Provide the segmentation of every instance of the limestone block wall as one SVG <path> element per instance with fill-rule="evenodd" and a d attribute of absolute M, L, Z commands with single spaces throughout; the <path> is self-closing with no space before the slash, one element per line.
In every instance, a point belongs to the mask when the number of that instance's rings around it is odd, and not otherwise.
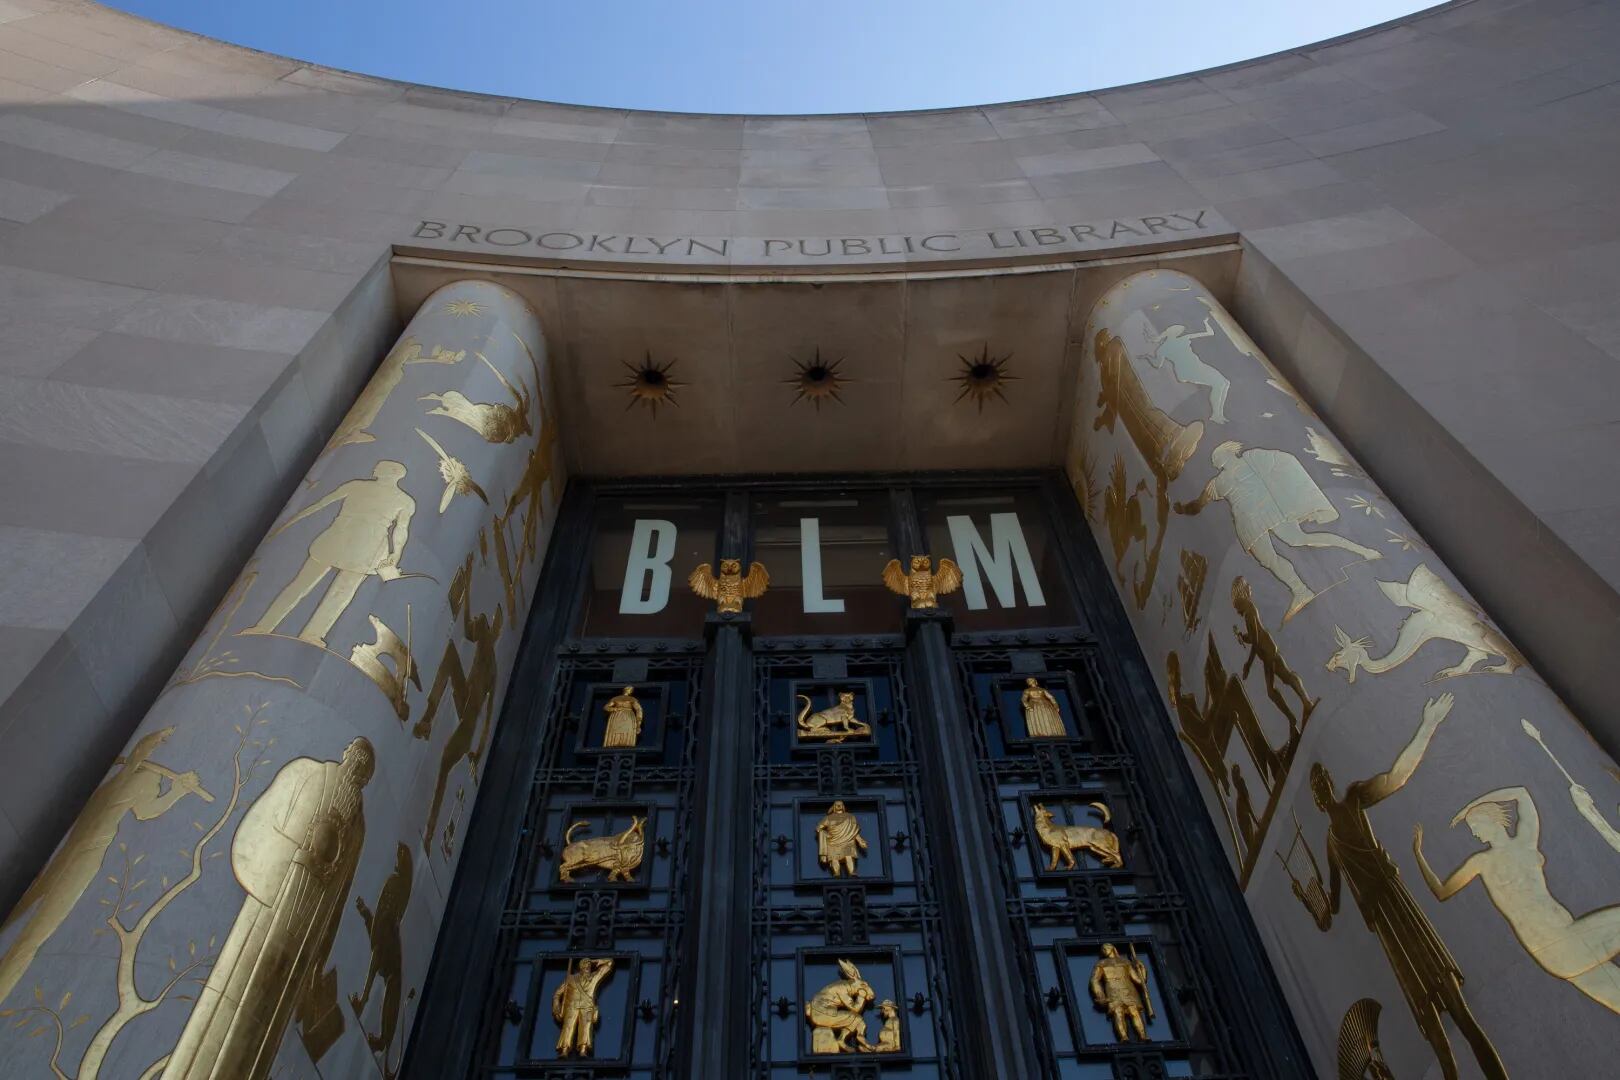
<path fill-rule="evenodd" d="M 1553 1045 L 1558 1069 L 1576 1076 L 1605 1074 L 1620 1025 L 1620 908 L 1620 772 L 1358 462 L 1199 281 L 1177 271 L 1151 270 L 1128 277 L 1099 300 L 1088 325 L 1067 469 L 1168 707 L 1319 1073 L 1360 1077 L 1375 1051 L 1396 1076 L 1451 1075 L 1544 1076 Z"/>
<path fill-rule="evenodd" d="M 0 934 L 1 1056 L 16 1075 L 222 1077 L 394 1075 L 398 1068 L 491 736 L 564 483 L 544 340 L 535 314 L 509 289 L 468 280 L 433 292 L 393 345 L 216 611 Z"/>

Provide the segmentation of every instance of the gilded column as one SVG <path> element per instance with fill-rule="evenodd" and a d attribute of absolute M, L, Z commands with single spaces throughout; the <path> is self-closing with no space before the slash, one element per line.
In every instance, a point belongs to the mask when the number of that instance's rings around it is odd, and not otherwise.
<path fill-rule="evenodd" d="M 350 410 L 67 836 L 0 932 L 0 1054 L 19 1075 L 254 1079 L 270 1075 L 393 1076 L 397 1071 L 497 712 L 564 483 L 541 327 L 518 295 L 487 281 L 457 281 L 427 299 Z"/>
<path fill-rule="evenodd" d="M 1321 1076 L 1440 1076 L 1607 1075 L 1620 1025 L 1620 772 L 1388 499 L 1203 286 L 1183 273 L 1150 270 L 1125 279 L 1101 298 L 1088 321 L 1067 469 L 1175 725 Z"/>

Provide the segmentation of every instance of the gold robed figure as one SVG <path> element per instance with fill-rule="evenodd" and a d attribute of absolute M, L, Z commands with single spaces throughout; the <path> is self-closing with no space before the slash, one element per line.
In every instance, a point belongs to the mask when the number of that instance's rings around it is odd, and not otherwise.
<path fill-rule="evenodd" d="M 559 1024 L 560 1031 L 555 1047 L 560 1058 L 571 1055 L 588 1056 L 594 1052 L 594 1027 L 600 1020 L 600 1011 L 596 1003 L 596 994 L 600 985 L 611 973 L 614 967 L 613 958 L 581 958 L 576 971 L 570 960 L 568 973 L 553 995 L 551 1005 L 553 1019 Z"/>
<path fill-rule="evenodd" d="M 1060 708 L 1054 696 L 1033 677 L 1027 677 L 1022 697 L 1022 708 L 1027 736 L 1031 738 L 1063 738 L 1067 736 Z"/>
<path fill-rule="evenodd" d="M 853 877 L 856 873 L 856 862 L 868 848 L 868 841 L 861 835 L 859 820 L 855 814 L 849 812 L 842 800 L 836 800 L 816 826 L 819 862 L 835 877 L 844 876 Z"/>
<path fill-rule="evenodd" d="M 1155 1016 L 1148 988 L 1146 964 L 1136 957 L 1133 944 L 1131 960 L 1121 957 L 1115 945 L 1104 944 L 1089 981 L 1089 990 L 1096 1005 L 1104 1011 L 1113 1027 L 1118 1042 L 1128 1042 L 1133 1034 L 1137 1040 L 1148 1041 L 1146 1022 Z"/>
<path fill-rule="evenodd" d="M 362 792 L 374 774 L 375 758 L 370 741 L 358 737 L 347 745 L 339 762 L 296 757 L 282 767 L 261 796 L 246 810 L 231 845 L 231 867 L 247 895 L 163 1072 L 163 1080 L 257 1080 L 268 1076 L 288 1025 L 296 1018 L 313 1059 L 321 1057 L 342 1024 L 336 1005 L 335 975 L 322 973 L 354 875 L 364 839 Z"/>
<path fill-rule="evenodd" d="M 644 719 L 643 707 L 636 698 L 633 686 L 625 686 L 622 691 L 607 702 L 603 707 L 607 717 L 603 740 L 603 748 L 634 748 L 637 744 Z"/>

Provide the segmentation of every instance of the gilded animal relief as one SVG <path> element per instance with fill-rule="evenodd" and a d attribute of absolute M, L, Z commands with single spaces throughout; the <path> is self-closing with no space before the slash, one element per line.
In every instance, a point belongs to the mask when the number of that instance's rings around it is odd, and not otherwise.
<path fill-rule="evenodd" d="M 475 495 L 488 506 L 489 500 L 484 490 L 472 477 L 465 463 L 448 453 L 439 442 L 420 428 L 415 428 L 416 432 L 434 451 L 438 459 L 438 470 L 445 485 L 437 511 L 443 515 L 456 495 Z"/>
<path fill-rule="evenodd" d="M 444 416 L 463 424 L 488 442 L 501 444 L 514 442 L 518 437 L 533 433 L 530 411 L 532 404 L 532 392 L 520 375 L 516 389 L 483 354 L 476 354 L 513 398 L 514 404 L 473 402 L 457 390 L 422 395 L 419 400 L 435 402 L 435 406 L 426 413 L 431 416 Z"/>
<path fill-rule="evenodd" d="M 883 583 L 890 591 L 909 599 L 911 609 L 926 610 L 938 608 L 938 595 L 953 593 L 962 586 L 962 575 L 956 563 L 948 558 L 941 558 L 936 571 L 929 556 L 915 555 L 910 558 L 910 572 L 903 571 L 899 559 L 891 559 L 885 566 L 882 573 Z"/>
<path fill-rule="evenodd" d="M 689 575 L 688 584 L 695 594 L 705 599 L 713 599 L 720 614 L 741 614 L 744 599 L 757 598 L 765 593 L 769 585 L 769 575 L 764 566 L 756 561 L 752 563 L 746 576 L 742 575 L 741 562 L 737 559 L 722 559 L 719 577 L 715 576 L 709 563 L 702 563 Z"/>
<path fill-rule="evenodd" d="M 872 728 L 857 717 L 854 705 L 855 694 L 851 692 L 839 692 L 837 704 L 811 714 L 812 700 L 806 695 L 795 695 L 804 705 L 795 720 L 800 740 L 822 741 L 834 746 L 851 738 L 863 739 L 872 737 Z"/>
<path fill-rule="evenodd" d="M 645 845 L 644 829 L 646 817 L 634 816 L 625 831 L 612 836 L 572 840 L 576 831 L 590 828 L 590 823 L 584 819 L 573 822 L 566 831 L 559 866 L 559 878 L 564 883 L 574 883 L 574 873 L 594 869 L 607 870 L 607 881 L 633 882 L 635 873 L 642 863 Z"/>
<path fill-rule="evenodd" d="M 1116 869 L 1124 866 L 1119 838 L 1108 826 L 1111 821 L 1110 809 L 1103 803 L 1095 801 L 1085 804 L 1098 813 L 1102 824 L 1098 826 L 1063 824 L 1057 823 L 1053 812 L 1042 804 L 1033 804 L 1032 809 L 1037 837 L 1050 853 L 1049 871 L 1056 871 L 1061 858 L 1066 869 L 1078 869 L 1075 852 L 1082 852 L 1096 858 L 1105 868 Z"/>
<path fill-rule="evenodd" d="M 1462 596 L 1425 565 L 1418 565 L 1406 582 L 1378 580 L 1379 588 L 1392 603 L 1413 610 L 1401 624 L 1394 645 L 1382 657 L 1369 656 L 1372 640 L 1366 637 L 1352 638 L 1338 627 L 1334 628 L 1337 650 L 1327 662 L 1327 671 L 1343 670 L 1352 684 L 1359 669 L 1379 675 L 1410 660 L 1426 643 L 1438 639 L 1462 645 L 1466 652 L 1460 663 L 1440 669 L 1433 678 L 1441 679 L 1479 672 L 1511 674 L 1524 664 L 1524 658 L 1476 605 Z M 1493 657 L 1501 658 L 1499 663 L 1479 667 Z"/>

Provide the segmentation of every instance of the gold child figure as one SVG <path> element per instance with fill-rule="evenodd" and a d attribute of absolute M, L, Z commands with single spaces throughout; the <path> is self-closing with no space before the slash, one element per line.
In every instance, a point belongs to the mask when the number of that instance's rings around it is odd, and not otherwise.
<path fill-rule="evenodd" d="M 819 862 L 835 877 L 843 876 L 852 877 L 857 873 L 856 862 L 868 848 L 868 843 L 861 834 L 859 820 L 855 814 L 849 812 L 841 799 L 833 802 L 827 813 L 816 826 Z"/>
<path fill-rule="evenodd" d="M 1145 1023 L 1155 1017 L 1148 987 L 1146 965 L 1136 956 L 1135 945 L 1131 944 L 1131 959 L 1127 960 L 1121 957 L 1115 945 L 1103 944 L 1089 980 L 1089 991 L 1097 1007 L 1103 1010 L 1111 1023 L 1118 1043 L 1129 1042 L 1133 1034 L 1136 1040 L 1149 1041 Z"/>
<path fill-rule="evenodd" d="M 641 703 L 636 699 L 634 686 L 626 685 L 620 693 L 609 700 L 602 708 L 607 715 L 603 738 L 603 747 L 608 749 L 621 748 L 633 748 L 637 745 L 644 721 L 644 712 Z"/>

